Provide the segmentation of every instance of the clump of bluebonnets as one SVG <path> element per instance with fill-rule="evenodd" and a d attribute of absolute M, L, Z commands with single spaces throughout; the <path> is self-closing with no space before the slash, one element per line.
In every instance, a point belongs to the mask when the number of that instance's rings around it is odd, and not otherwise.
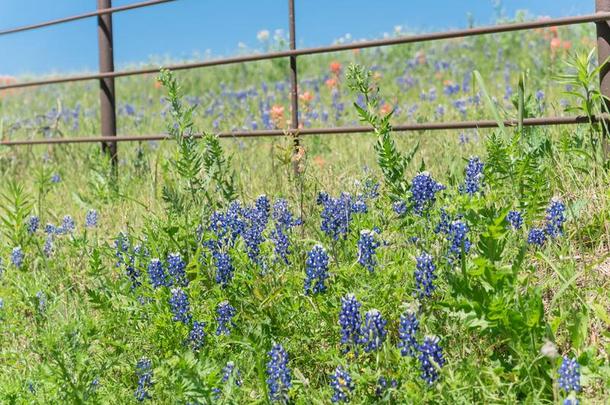
<path fill-rule="evenodd" d="M 421 213 L 424 209 L 433 204 L 436 199 L 436 194 L 440 191 L 445 189 L 445 186 L 435 181 L 428 172 L 422 172 L 414 177 L 411 183 L 411 199 L 416 213 Z"/>
<path fill-rule="evenodd" d="M 575 358 L 569 358 L 568 356 L 564 356 L 560 367 L 558 371 L 558 384 L 561 389 L 568 393 L 572 391 L 578 392 L 581 390 L 580 379 L 580 366 Z"/>
<path fill-rule="evenodd" d="M 415 281 L 415 288 L 414 295 L 421 300 L 422 299 L 430 297 L 435 289 L 434 281 L 436 277 L 435 271 L 436 267 L 430 254 L 424 252 L 416 258 Z"/>
<path fill-rule="evenodd" d="M 291 380 L 291 371 L 288 365 L 288 355 L 281 344 L 274 344 L 271 350 L 268 352 L 269 360 L 267 364 L 267 383 L 269 391 L 269 399 L 273 402 L 287 403 L 289 399 L 288 395 L 288 391 L 292 385 Z"/>
<path fill-rule="evenodd" d="M 163 263 L 157 258 L 153 258 L 150 262 L 147 270 L 149 277 L 150 282 L 153 288 L 157 288 L 168 285 L 168 277 L 165 271 Z"/>
<path fill-rule="evenodd" d="M 376 309 L 370 309 L 365 315 L 365 320 L 362 329 L 362 335 L 361 339 L 366 353 L 379 349 L 385 340 L 387 333 L 386 328 L 387 321 L 382 316 L 380 312 Z"/>
<path fill-rule="evenodd" d="M 357 301 L 357 300 L 353 294 L 348 294 L 341 299 L 342 306 L 339 316 L 339 324 L 341 328 L 341 343 L 346 346 L 344 351 L 349 351 L 352 347 L 357 353 L 357 347 L 362 341 L 362 318 L 360 312 L 361 303 Z"/>
<path fill-rule="evenodd" d="M 326 288 L 325 282 L 329 275 L 328 271 L 329 257 L 327 252 L 321 245 L 317 244 L 308 252 L 306 262 L 306 276 L 304 288 L 306 295 L 325 292 Z"/>
<path fill-rule="evenodd" d="M 188 341 L 192 348 L 196 351 L 203 347 L 205 343 L 205 339 L 206 335 L 205 330 L 205 322 L 194 321 L 189 332 Z"/>
<path fill-rule="evenodd" d="M 468 162 L 467 166 L 465 170 L 465 179 L 463 184 L 459 186 L 460 193 L 465 194 L 473 195 L 479 191 L 482 185 L 483 175 L 484 163 L 481 162 L 479 157 L 471 157 Z"/>
<path fill-rule="evenodd" d="M 219 303 L 216 310 L 218 326 L 216 331 L 216 335 L 220 335 L 222 334 L 229 335 L 231 332 L 231 328 L 235 326 L 233 319 L 237 312 L 235 308 L 227 301 L 222 301 L 224 302 Z"/>
<path fill-rule="evenodd" d="M 539 247 L 543 246 L 546 240 L 546 235 L 544 229 L 537 228 L 533 228 L 529 231 L 528 236 L 527 243 L 531 245 L 535 245 Z"/>
<path fill-rule="evenodd" d="M 552 238 L 559 236 L 563 233 L 563 225 L 566 219 L 564 214 L 565 212 L 565 206 L 563 202 L 557 198 L 553 198 L 549 206 L 546 211 L 546 218 L 545 216 L 546 223 L 545 230 L 546 234 Z"/>
<path fill-rule="evenodd" d="M 331 399 L 332 403 L 341 402 L 349 402 L 349 397 L 351 393 L 355 387 L 351 377 L 347 370 L 341 366 L 337 366 L 334 372 L 330 377 L 330 385 L 333 389 L 333 395 Z"/>
<path fill-rule="evenodd" d="M 188 280 L 186 276 L 186 265 L 184 261 L 179 253 L 170 253 L 167 257 L 167 269 L 169 277 L 169 285 L 186 286 L 188 285 Z"/>
<path fill-rule="evenodd" d="M 245 223 L 242 236 L 246 246 L 248 256 L 252 262 L 261 265 L 263 264 L 260 255 L 260 246 L 265 240 L 263 233 L 267 226 L 269 219 L 271 209 L 269 199 L 264 194 L 258 197 L 253 206 L 245 207 L 242 211 L 242 215 Z"/>
<path fill-rule="evenodd" d="M 349 231 L 349 227 L 352 220 L 353 209 L 352 198 L 348 193 L 342 193 L 337 199 L 324 192 L 320 192 L 317 199 L 317 204 L 323 207 L 321 215 L 321 230 L 334 240 L 337 240 L 341 237 L 345 237 Z"/>
<path fill-rule="evenodd" d="M 512 228 L 517 230 L 521 228 L 523 224 L 523 220 L 522 213 L 518 211 L 514 210 L 510 210 L 512 211 L 509 211 L 506 218 Z"/>
<path fill-rule="evenodd" d="M 360 237 L 358 243 L 358 263 L 364 267 L 371 272 L 373 272 L 377 264 L 376 255 L 377 248 L 380 246 L 380 241 L 376 238 L 377 232 L 373 230 L 362 230 L 360 233 Z"/>
<path fill-rule="evenodd" d="M 146 357 L 142 357 L 136 364 L 136 374 L 138 378 L 138 384 L 137 388 L 135 392 L 135 399 L 141 402 L 150 397 L 149 391 L 153 384 L 152 361 Z"/>
<path fill-rule="evenodd" d="M 417 353 L 418 349 L 418 345 L 416 335 L 419 328 L 419 322 L 414 311 L 410 310 L 406 310 L 400 317 L 399 332 L 399 341 L 398 346 L 401 350 L 401 355 L 414 357 Z"/>
<path fill-rule="evenodd" d="M 445 361 L 443 356 L 442 349 L 439 345 L 439 338 L 435 336 L 426 336 L 423 342 L 419 347 L 419 354 L 418 358 L 420 363 L 421 373 L 421 378 L 431 386 L 439 377 L 438 370 L 444 365 Z"/>
<path fill-rule="evenodd" d="M 85 226 L 88 228 L 94 228 L 97 226 L 99 217 L 97 210 L 91 209 L 87 212 L 85 220 Z"/>
<path fill-rule="evenodd" d="M 169 299 L 170 308 L 173 315 L 173 320 L 179 322 L 186 324 L 190 322 L 192 317 L 190 311 L 190 306 L 188 298 L 185 292 L 181 288 L 178 287 L 171 289 L 171 295 Z"/>
<path fill-rule="evenodd" d="M 17 246 L 12 249 L 11 256 L 11 264 L 17 268 L 21 268 L 23 264 L 24 260 L 24 254 L 22 249 L 21 246 Z"/>
<path fill-rule="evenodd" d="M 27 230 L 29 234 L 33 234 L 38 230 L 40 223 L 40 219 L 37 215 L 33 215 L 28 218 L 27 226 Z"/>
<path fill-rule="evenodd" d="M 274 243 L 276 256 L 282 260 L 285 264 L 289 264 L 288 256 L 290 253 L 290 242 L 288 236 L 289 231 L 294 227 L 301 225 L 302 223 L 301 219 L 296 219 L 289 209 L 288 202 L 284 199 L 277 199 L 273 206 L 272 216 L 274 221 L 274 228 L 271 233 L 271 239 Z"/>
<path fill-rule="evenodd" d="M 399 200 L 400 201 L 395 201 L 392 206 L 393 211 L 399 216 L 402 216 L 406 214 L 407 210 L 407 205 L 405 201 Z"/>

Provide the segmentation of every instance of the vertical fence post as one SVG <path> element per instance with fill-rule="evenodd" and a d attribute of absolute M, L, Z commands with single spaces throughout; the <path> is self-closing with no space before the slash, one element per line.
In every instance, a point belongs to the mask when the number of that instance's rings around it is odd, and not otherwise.
<path fill-rule="evenodd" d="M 608 21 L 600 21 L 596 23 L 597 39 L 598 63 L 605 63 L 602 67 L 599 74 L 600 78 L 600 91 L 603 96 L 610 98 L 610 63 L 606 63 L 610 55 L 610 27 Z M 608 138 L 609 136 L 607 123 L 602 122 L 602 127 L 603 135 L 602 146 L 604 154 L 604 159 L 607 159 L 608 152 Z M 610 12 L 610 0 L 596 0 L 596 13 L 605 12 Z M 606 112 L 610 111 L 610 100 L 602 100 L 602 112 Z"/>
<path fill-rule="evenodd" d="M 115 88 L 114 85 L 114 77 L 100 79 L 100 99 L 101 121 L 101 136 L 116 136 Z M 110 72 L 114 71 L 113 44 L 112 19 L 112 13 L 98 15 L 98 37 L 99 59 L 99 69 L 100 73 Z M 118 158 L 116 142 L 103 142 L 102 149 L 111 157 L 113 168 L 116 169 Z M 97 10 L 112 8 L 111 0 L 97 0 Z"/>
<path fill-rule="evenodd" d="M 298 88 L 297 65 L 297 60 L 296 56 L 290 56 L 290 71 L 291 93 L 291 123 L 290 127 L 293 138 L 293 160 L 295 173 L 298 173 L 300 162 L 298 161 L 302 158 L 300 152 L 300 142 L 298 136 L 298 129 L 299 125 L 298 118 Z M 294 0 L 288 0 L 289 6 L 289 42 L 290 50 L 296 50 L 295 10 Z"/>

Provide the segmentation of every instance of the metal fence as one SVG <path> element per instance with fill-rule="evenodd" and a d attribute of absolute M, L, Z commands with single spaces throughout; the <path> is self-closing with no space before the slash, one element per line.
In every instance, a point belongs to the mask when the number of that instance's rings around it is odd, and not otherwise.
<path fill-rule="evenodd" d="M 288 130 L 263 130 L 220 132 L 219 137 L 294 136 L 296 146 L 300 135 L 365 133 L 374 130 L 367 126 L 299 128 L 298 115 L 299 104 L 298 95 L 297 58 L 299 56 L 430 41 L 550 27 L 596 22 L 598 61 L 606 61 L 610 56 L 610 0 L 595 0 L 595 14 L 481 27 L 357 42 L 327 46 L 296 49 L 296 29 L 294 0 L 288 0 L 289 18 L 289 50 L 256 54 L 165 66 L 172 71 L 242 63 L 283 58 L 290 58 L 290 79 L 291 121 Z M 123 11 L 171 2 L 177 0 L 151 0 L 119 7 L 112 7 L 111 0 L 97 0 L 97 11 L 31 25 L 4 30 L 0 30 L 1 36 L 97 16 L 98 25 L 99 74 L 78 75 L 0 85 L 0 91 L 11 89 L 89 80 L 100 80 L 101 136 L 76 137 L 1 141 L 0 145 L 12 146 L 23 145 L 100 142 L 116 164 L 118 158 L 117 142 L 169 139 L 165 134 L 116 136 L 116 114 L 114 78 L 119 77 L 157 73 L 160 68 L 150 68 L 114 71 L 112 24 L 112 14 Z M 499 126 L 495 120 L 439 122 L 393 125 L 393 131 L 410 131 L 489 128 Z M 543 117 L 524 119 L 523 126 L 558 125 L 589 123 L 589 117 Z M 600 87 L 602 95 L 610 97 L 610 65 L 606 64 L 600 71 Z M 517 126 L 517 120 L 506 120 L 504 126 Z"/>

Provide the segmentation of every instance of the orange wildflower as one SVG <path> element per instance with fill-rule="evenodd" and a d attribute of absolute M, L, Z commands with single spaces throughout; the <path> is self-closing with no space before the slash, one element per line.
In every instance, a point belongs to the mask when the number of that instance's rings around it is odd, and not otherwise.
<path fill-rule="evenodd" d="M 330 65 L 330 69 L 333 74 L 338 75 L 340 74 L 342 67 L 341 63 L 337 61 L 333 61 Z"/>
<path fill-rule="evenodd" d="M 314 97 L 313 93 L 309 92 L 310 91 L 305 91 L 305 92 L 300 95 L 299 94 L 299 99 L 306 103 L 310 103 L 313 99 Z"/>
<path fill-rule="evenodd" d="M 379 110 L 382 115 L 386 115 L 390 113 L 392 110 L 393 109 L 391 105 L 387 103 L 384 103 L 380 108 Z"/>
<path fill-rule="evenodd" d="M 335 78 L 328 78 L 325 83 L 328 88 L 331 89 L 337 86 L 337 79 Z"/>

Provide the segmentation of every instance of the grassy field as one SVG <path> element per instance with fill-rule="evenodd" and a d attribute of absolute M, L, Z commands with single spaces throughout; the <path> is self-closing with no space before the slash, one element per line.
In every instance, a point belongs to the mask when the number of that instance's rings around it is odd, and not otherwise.
<path fill-rule="evenodd" d="M 578 26 L 299 58 L 300 123 L 305 127 L 365 124 L 375 126 L 376 134 L 307 136 L 294 157 L 291 138 L 219 139 L 213 133 L 238 129 L 286 128 L 289 112 L 288 60 L 116 79 L 119 134 L 128 135 L 170 133 L 173 141 L 121 143 L 116 174 L 97 144 L 0 148 L 0 349 L 0 403 L 268 403 L 512 403 L 607 403 L 610 398 L 610 164 L 602 125 L 594 123 L 575 126 L 399 133 L 390 131 L 393 123 L 599 114 L 600 107 L 592 26 Z M 99 135 L 98 86 L 94 81 L 0 93 L 1 139 Z M 187 136 L 192 132 L 209 134 L 198 141 Z M 286 43 L 279 39 L 269 46 L 282 49 Z"/>

